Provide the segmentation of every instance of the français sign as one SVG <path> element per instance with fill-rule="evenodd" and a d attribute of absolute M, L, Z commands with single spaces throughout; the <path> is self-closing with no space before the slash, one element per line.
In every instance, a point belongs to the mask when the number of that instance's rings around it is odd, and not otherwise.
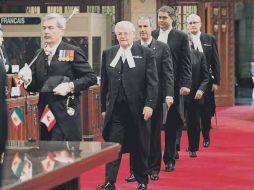
<path fill-rule="evenodd" d="M 39 17 L 0 17 L 0 24 L 3 25 L 33 25 L 40 24 L 41 22 L 41 18 Z"/>

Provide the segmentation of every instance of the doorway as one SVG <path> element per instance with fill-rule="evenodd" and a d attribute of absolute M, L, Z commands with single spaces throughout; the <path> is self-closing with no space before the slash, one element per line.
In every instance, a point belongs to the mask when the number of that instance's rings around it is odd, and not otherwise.
<path fill-rule="evenodd" d="M 235 29 L 235 76 L 236 80 L 235 87 L 235 105 L 254 105 L 254 90 L 253 92 L 254 84 L 254 34 L 253 36 L 254 30 L 254 2 L 240 2 L 235 5 L 235 23 L 234 21 Z"/>

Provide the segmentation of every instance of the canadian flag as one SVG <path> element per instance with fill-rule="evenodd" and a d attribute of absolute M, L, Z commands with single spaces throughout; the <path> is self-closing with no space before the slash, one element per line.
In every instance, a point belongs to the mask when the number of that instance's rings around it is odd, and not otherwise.
<path fill-rule="evenodd" d="M 49 108 L 47 104 L 46 107 L 45 107 L 41 117 L 40 120 L 40 122 L 44 123 L 48 129 L 48 131 L 51 131 L 55 124 L 56 124 L 56 120 L 55 117 L 52 112 Z"/>

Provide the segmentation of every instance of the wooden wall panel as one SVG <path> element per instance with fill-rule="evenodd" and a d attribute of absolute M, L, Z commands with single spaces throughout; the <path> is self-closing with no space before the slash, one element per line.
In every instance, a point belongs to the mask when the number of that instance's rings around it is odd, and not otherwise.
<path fill-rule="evenodd" d="M 207 32 L 216 36 L 219 53 L 220 57 L 221 65 L 221 82 L 220 87 L 216 95 L 216 101 L 218 106 L 227 106 L 234 105 L 235 101 L 234 90 L 235 81 L 234 72 L 234 60 L 235 62 L 234 53 L 234 2 L 227 1 L 222 3 L 222 2 L 213 1 L 213 2 L 208 3 L 207 12 Z"/>

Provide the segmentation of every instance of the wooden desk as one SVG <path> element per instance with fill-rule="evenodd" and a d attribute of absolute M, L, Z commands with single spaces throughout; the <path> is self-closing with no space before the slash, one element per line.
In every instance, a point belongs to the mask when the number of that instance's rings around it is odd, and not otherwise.
<path fill-rule="evenodd" d="M 3 180 L 2 178 L 3 185 L 0 189 L 7 190 L 43 190 L 51 188 L 77 177 L 84 172 L 105 163 L 116 159 L 120 149 L 120 145 L 115 143 L 87 142 L 72 142 L 50 141 L 33 142 L 21 141 L 8 141 L 12 146 L 8 147 L 5 155 L 3 167 Z M 21 182 L 22 179 L 26 179 L 25 181 Z"/>
<path fill-rule="evenodd" d="M 38 95 L 34 95 L 36 96 L 28 96 L 24 97 L 14 98 L 7 99 L 8 115 L 8 122 L 9 120 L 8 129 L 8 140 L 22 140 L 33 139 L 38 140 L 39 138 L 39 130 L 38 125 L 39 121 L 38 114 L 38 109 L 37 105 L 38 101 Z M 20 108 L 22 113 L 24 117 L 24 121 L 17 127 L 14 127 L 11 118 L 11 116 L 13 112 L 17 107 Z"/>

